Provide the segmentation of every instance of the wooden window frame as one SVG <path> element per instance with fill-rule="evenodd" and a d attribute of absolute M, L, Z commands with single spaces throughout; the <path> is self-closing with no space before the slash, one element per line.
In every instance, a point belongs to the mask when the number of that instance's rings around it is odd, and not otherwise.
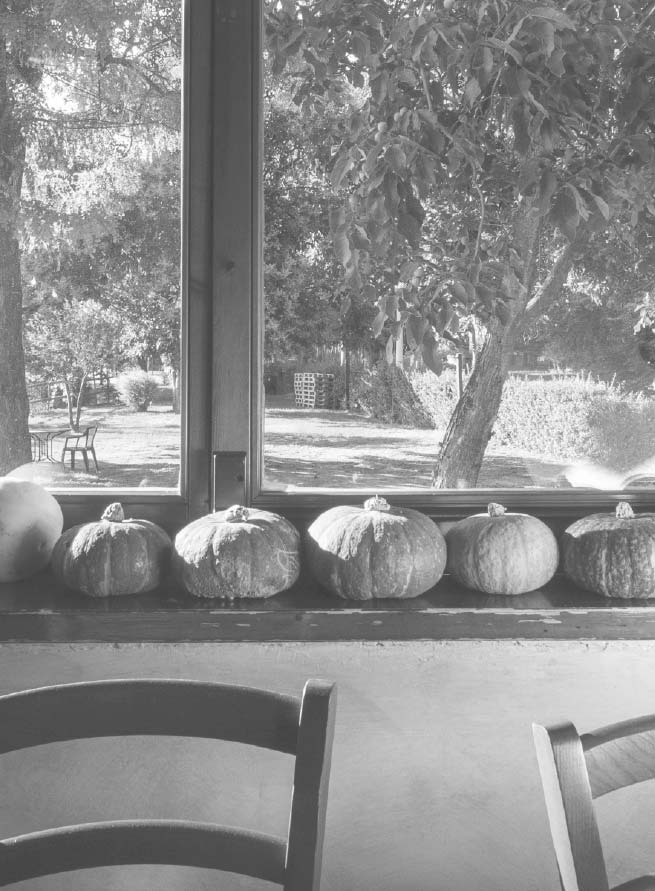
<path fill-rule="evenodd" d="M 149 518 L 174 531 L 193 518 L 238 501 L 287 516 L 302 527 L 323 510 L 337 503 L 361 503 L 373 490 L 338 489 L 286 492 L 262 488 L 264 427 L 263 348 L 264 325 L 262 244 L 264 231 L 262 66 L 263 32 L 262 0 L 184 0 L 184 32 L 182 250 L 182 418 L 183 440 L 180 495 L 161 494 L 147 489 L 58 491 L 67 525 L 98 516 L 109 499 L 121 498 L 131 514 Z M 629 500 L 637 511 L 655 510 L 655 490 L 601 491 L 586 489 L 518 489 L 410 490 L 399 488 L 384 493 L 393 503 L 413 507 L 445 523 L 484 510 L 489 501 L 502 502 L 507 508 L 536 514 L 558 531 L 574 519 L 593 512 L 611 510 L 619 500 Z"/>
<path fill-rule="evenodd" d="M 144 488 L 104 489 L 97 488 L 57 490 L 53 491 L 61 505 L 66 526 L 98 518 L 109 501 L 120 500 L 130 515 L 150 519 L 173 533 L 190 520 L 207 512 L 210 506 L 211 409 L 212 295 L 212 210 L 213 86 L 208 74 L 211 65 L 215 4 L 210 0 L 183 0 L 183 19 L 182 42 L 184 66 L 182 90 L 182 189 L 181 198 L 182 234 L 180 247 L 181 263 L 181 449 L 179 493 Z"/>
<path fill-rule="evenodd" d="M 215 404 L 214 437 L 218 449 L 247 453 L 246 500 L 256 507 L 276 511 L 304 525 L 319 512 L 336 503 L 361 503 L 372 490 L 339 489 L 290 493 L 263 489 L 263 426 L 264 398 L 262 364 L 264 315 L 263 304 L 263 209 L 262 10 L 262 0 L 218 0 L 215 10 L 219 19 L 228 9 L 237 21 L 225 29 L 216 86 L 230 83 L 222 98 L 233 102 L 233 107 L 222 109 L 226 118 L 225 131 L 235 138 L 233 147 L 216 144 L 217 158 L 233 158 L 238 145 L 234 177 L 229 175 L 228 164 L 220 165 L 224 178 L 226 196 L 240 197 L 242 184 L 247 190 L 247 198 L 241 202 L 237 220 L 215 220 L 219 263 L 216 272 L 216 298 L 220 306 L 215 327 L 216 342 L 220 344 L 220 354 L 214 357 Z M 383 493 L 393 502 L 421 510 L 439 521 L 454 520 L 485 509 L 489 501 L 499 501 L 509 509 L 537 514 L 558 530 L 576 517 L 597 511 L 611 510 L 618 501 L 628 499 L 637 510 L 655 510 L 655 490 L 641 489 L 611 492 L 582 489 L 518 489 L 410 490 L 400 488 Z M 213 494 L 216 505 L 224 505 L 220 490 Z M 215 210 L 220 217 L 221 199 L 217 192 Z M 224 327 L 219 320 L 231 320 Z M 245 268 L 250 257 L 250 272 Z"/>

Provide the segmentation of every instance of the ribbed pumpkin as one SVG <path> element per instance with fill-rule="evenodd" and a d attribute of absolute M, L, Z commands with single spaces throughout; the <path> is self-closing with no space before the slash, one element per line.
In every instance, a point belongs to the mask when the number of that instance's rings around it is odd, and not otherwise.
<path fill-rule="evenodd" d="M 235 505 L 226 510 L 215 512 L 195 520 L 179 531 L 174 541 L 174 563 L 176 574 L 186 589 L 195 596 L 206 598 L 266 598 L 290 587 L 298 578 L 300 567 L 300 536 L 295 527 L 282 516 L 262 510 Z"/>
<path fill-rule="evenodd" d="M 308 564 L 316 580 L 331 593 L 345 599 L 368 600 L 375 598 L 409 598 L 417 596 L 433 587 L 442 576 L 446 561 L 446 545 L 438 526 L 427 516 L 413 509 L 392 508 L 385 499 L 377 496 L 366 501 L 363 506 L 349 505 L 333 507 L 318 516 L 308 529 L 306 547 Z"/>
<path fill-rule="evenodd" d="M 643 599 L 655 597 L 655 513 L 635 514 L 628 502 L 620 502 L 613 513 L 598 513 L 580 519 L 567 528 L 561 537 L 562 561 L 564 574 L 581 587 L 606 597 Z"/>
<path fill-rule="evenodd" d="M 53 548 L 63 529 L 63 515 L 58 502 L 46 489 L 34 482 L 0 477 L 0 582 L 9 582 L 26 578 L 45 568 L 49 562 Z"/>
<path fill-rule="evenodd" d="M 56 544 L 52 555 L 51 564 L 54 575 L 70 588 L 95 598 L 146 592 L 158 587 L 169 562 L 172 543 L 167 533 L 157 525 L 144 519 L 126 519 L 121 504 L 113 503 L 107 507 L 99 521 L 77 525 L 65 531 Z"/>
<path fill-rule="evenodd" d="M 516 595 L 538 589 L 552 578 L 557 568 L 559 556 L 557 541 L 549 527 L 536 517 L 527 514 L 507 512 L 502 505 L 490 503 L 486 513 L 473 515 L 457 522 L 446 533 L 448 552 L 447 571 L 463 585 L 471 589 L 491 594 Z"/>

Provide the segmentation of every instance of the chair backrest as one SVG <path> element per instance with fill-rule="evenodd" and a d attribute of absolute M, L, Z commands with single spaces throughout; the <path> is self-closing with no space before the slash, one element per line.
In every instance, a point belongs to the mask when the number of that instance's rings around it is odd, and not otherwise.
<path fill-rule="evenodd" d="M 48 687 L 0 696 L 0 753 L 63 740 L 136 735 L 196 737 L 241 742 L 296 756 L 288 836 L 283 838 L 215 824 L 165 820 L 116 821 L 55 828 L 0 841 L 0 887 L 39 876 L 100 866 L 135 864 L 166 864 L 204 867 L 247 875 L 279 884 L 287 891 L 318 891 L 319 885 L 336 701 L 335 684 L 309 679 L 300 698 L 255 688 L 194 681 L 137 679 L 100 681 Z"/>
<path fill-rule="evenodd" d="M 572 723 L 566 722 L 551 726 L 533 725 L 533 733 L 548 815 L 563 891 L 609 891 L 609 882 L 593 802 L 597 798 L 611 791 L 650 779 L 655 778 L 655 714 L 611 725 L 580 735 Z M 634 888 L 655 888 L 655 880 L 644 877 L 641 884 L 630 885 Z"/>
<path fill-rule="evenodd" d="M 85 440 L 83 445 L 87 448 L 91 448 L 93 445 L 94 439 L 98 428 L 97 425 L 93 425 L 86 428 L 84 432 Z"/>

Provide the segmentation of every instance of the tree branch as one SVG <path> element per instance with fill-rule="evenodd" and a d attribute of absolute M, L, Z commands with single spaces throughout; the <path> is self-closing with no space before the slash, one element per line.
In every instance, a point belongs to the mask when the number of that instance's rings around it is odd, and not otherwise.
<path fill-rule="evenodd" d="M 565 283 L 574 260 L 580 247 L 589 238 L 585 232 L 585 235 L 570 242 L 564 247 L 544 281 L 535 294 L 528 302 L 523 318 L 524 322 L 530 321 L 536 315 L 543 312 L 553 301 L 557 297 Z"/>

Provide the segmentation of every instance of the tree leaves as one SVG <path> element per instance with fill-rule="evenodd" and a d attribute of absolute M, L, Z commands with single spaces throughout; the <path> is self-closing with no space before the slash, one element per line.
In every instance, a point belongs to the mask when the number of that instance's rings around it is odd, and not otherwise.
<path fill-rule="evenodd" d="M 349 123 L 342 131 L 331 174 L 332 187 L 343 196 L 346 217 L 332 227 L 336 255 L 348 280 L 357 284 L 356 269 L 363 279 L 385 289 L 403 283 L 405 299 L 401 315 L 409 343 L 431 357 L 434 345 L 424 337 L 459 336 L 454 306 L 488 321 L 492 316 L 511 317 L 516 310 L 505 288 L 508 267 L 517 281 L 530 281 L 527 271 L 534 260 L 528 246 L 515 243 L 523 236 L 522 223 L 540 215 L 554 225 L 542 228 L 543 250 L 555 256 L 563 238 L 578 239 L 581 227 L 597 228 L 621 214 L 633 226 L 648 209 L 651 192 L 645 168 L 653 161 L 652 130 L 655 126 L 655 107 L 649 98 L 655 19 L 637 33 L 630 17 L 617 19 L 613 3 L 490 3 L 418 4 L 412 0 L 402 0 L 396 16 L 389 15 L 387 4 L 365 4 L 362 14 L 352 18 L 348 4 L 341 4 L 321 19 L 321 30 L 305 32 L 304 52 L 313 46 L 339 83 L 357 87 Z M 323 82 L 308 76 L 307 96 L 318 102 L 333 101 Z M 391 315 L 381 306 L 372 331 L 389 331 Z M 373 9 L 375 24 L 364 12 Z"/>
<path fill-rule="evenodd" d="M 444 362 L 438 347 L 438 343 L 434 337 L 430 332 L 425 332 L 421 346 L 421 356 L 427 368 L 435 374 L 439 375 L 443 372 Z"/>
<path fill-rule="evenodd" d="M 575 239 L 580 219 L 575 200 L 570 191 L 562 190 L 558 194 L 552 207 L 551 212 L 551 217 L 554 223 L 570 242 Z"/>

